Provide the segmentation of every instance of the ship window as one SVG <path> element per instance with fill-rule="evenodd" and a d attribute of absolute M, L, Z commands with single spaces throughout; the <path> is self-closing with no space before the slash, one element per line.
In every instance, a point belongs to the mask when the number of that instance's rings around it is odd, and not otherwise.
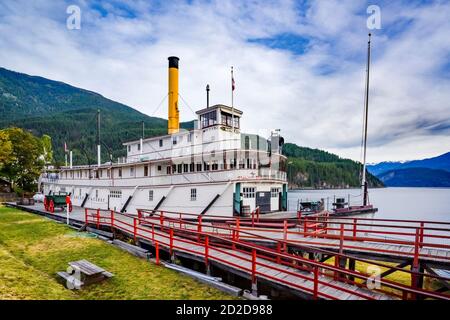
<path fill-rule="evenodd" d="M 190 132 L 187 136 L 187 140 L 188 142 L 192 142 L 192 138 L 193 134 L 191 133 Z"/>
<path fill-rule="evenodd" d="M 153 201 L 153 198 L 154 194 L 153 190 L 149 190 L 149 201 Z"/>
<path fill-rule="evenodd" d="M 218 165 L 217 161 L 214 161 L 212 165 L 212 170 L 218 170 Z"/>
<path fill-rule="evenodd" d="M 95 190 L 95 198 L 98 199 L 99 194 L 98 190 Z"/>
<path fill-rule="evenodd" d="M 161 171 L 162 168 L 161 165 L 158 165 L 157 168 L 158 171 Z"/>
<path fill-rule="evenodd" d="M 140 151 L 141 150 L 141 146 L 139 143 L 137 146 L 137 150 Z"/>
<path fill-rule="evenodd" d="M 188 172 L 189 168 L 188 164 L 183 164 L 183 170 L 184 172 Z"/>
<path fill-rule="evenodd" d="M 190 163 L 190 172 L 194 172 L 194 163 Z"/>
<path fill-rule="evenodd" d="M 178 164 L 177 171 L 178 173 L 182 173 L 182 164 Z"/>
<path fill-rule="evenodd" d="M 119 168 L 118 171 L 118 177 L 122 177 L 122 168 Z"/>
<path fill-rule="evenodd" d="M 278 197 L 278 196 L 280 192 L 280 188 L 271 188 L 271 197 L 275 198 Z"/>
<path fill-rule="evenodd" d="M 176 165 L 172 165 L 172 172 L 175 173 L 177 172 L 177 169 L 176 171 L 177 167 Z"/>
<path fill-rule="evenodd" d="M 173 140 L 173 145 L 176 145 L 177 143 L 177 138 L 178 137 L 174 136 L 172 142 Z"/>
<path fill-rule="evenodd" d="M 147 176 L 145 177 L 149 176 L 149 166 L 144 166 L 144 176 Z"/>
<path fill-rule="evenodd" d="M 171 174 L 171 166 L 167 166 L 166 171 L 167 174 Z"/>
<path fill-rule="evenodd" d="M 253 187 L 244 187 L 243 190 L 243 197 L 246 198 L 255 198 L 255 188 Z"/>
<path fill-rule="evenodd" d="M 122 191 L 120 190 L 110 190 L 110 198 L 121 198 L 122 196 Z"/>
<path fill-rule="evenodd" d="M 200 116 L 200 120 L 202 127 L 203 128 L 204 128 L 217 124 L 217 115 L 215 110 L 204 114 Z"/>
<path fill-rule="evenodd" d="M 201 172 L 202 170 L 202 164 L 201 163 L 197 163 L 196 166 L 196 170 L 197 172 Z"/>
<path fill-rule="evenodd" d="M 128 152 L 131 152 L 131 145 L 128 145 Z"/>
<path fill-rule="evenodd" d="M 192 188 L 191 190 L 190 188 L 190 197 L 191 201 L 196 201 L 197 197 L 197 190 L 196 188 Z"/>
<path fill-rule="evenodd" d="M 99 170 L 99 177 L 102 177 L 103 170 Z"/>
<path fill-rule="evenodd" d="M 98 179 L 99 177 L 99 170 L 96 170 L 95 173 L 96 178 Z"/>
<path fill-rule="evenodd" d="M 163 141 L 161 138 L 159 141 L 159 147 L 163 147 Z"/>

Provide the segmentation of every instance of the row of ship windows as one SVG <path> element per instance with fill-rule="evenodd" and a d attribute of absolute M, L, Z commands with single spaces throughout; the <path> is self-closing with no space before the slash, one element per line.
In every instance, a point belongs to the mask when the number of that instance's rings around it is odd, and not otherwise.
<path fill-rule="evenodd" d="M 110 198 L 117 198 L 121 199 L 122 197 L 122 191 L 120 190 L 110 190 L 109 195 Z M 190 191 L 190 200 L 192 201 L 196 201 L 197 199 L 197 189 L 195 188 L 191 188 Z M 150 201 L 154 201 L 154 190 L 149 190 L 148 193 L 148 200 Z M 99 198 L 99 190 L 95 190 L 95 196 L 93 200 L 99 201 L 104 199 Z M 79 193 L 78 196 L 75 195 L 76 198 L 81 199 L 82 197 L 82 188 L 78 189 Z M 75 194 L 74 189 L 73 189 L 71 194 Z"/>
<path fill-rule="evenodd" d="M 256 194 L 256 190 L 255 187 L 244 187 L 242 192 L 243 198 L 255 198 Z M 109 195 L 110 198 L 117 198 L 122 199 L 122 190 L 110 190 Z M 197 201 L 197 188 L 190 188 L 190 201 Z M 272 198 L 277 198 L 282 188 L 271 188 L 270 192 Z M 154 190 L 148 190 L 148 201 L 154 201 Z M 99 199 L 99 190 L 95 190 L 95 199 Z M 82 198 L 82 190 L 80 187 L 78 198 Z M 74 189 L 71 193 L 74 194 Z"/>
<path fill-rule="evenodd" d="M 173 136 L 172 139 L 172 144 L 175 145 L 178 143 L 181 143 L 183 139 L 183 136 Z M 186 135 L 187 137 L 187 142 L 192 142 L 193 133 L 190 133 Z M 165 140 L 161 139 L 159 141 L 159 146 L 160 148 L 164 146 L 164 141 Z M 136 144 L 137 148 L 137 152 L 141 150 L 141 145 L 139 142 L 138 144 Z M 128 145 L 128 152 L 131 152 L 132 146 L 133 145 Z"/>
<path fill-rule="evenodd" d="M 194 163 L 186 164 L 186 163 L 168 166 L 166 166 L 166 174 L 186 173 L 191 172 L 212 171 L 234 169 L 238 168 L 241 169 L 256 169 L 257 167 L 255 159 L 243 159 L 238 163 L 236 159 L 232 159 L 229 163 L 214 161 L 210 163 L 206 162 L 202 163 Z M 69 172 L 65 172 L 64 178 L 83 178 L 83 173 L 81 171 Z M 104 170 L 99 170 L 95 171 L 95 178 L 103 178 L 103 171 L 106 171 L 106 177 L 111 178 L 111 169 L 106 169 Z M 144 167 L 143 177 L 150 177 L 150 166 L 148 165 Z M 123 171 L 121 167 L 117 169 L 113 169 L 119 178 L 123 177 Z M 129 176 L 134 178 L 136 172 L 135 167 L 129 167 Z M 93 174 L 89 174 L 88 170 L 84 170 L 84 178 L 94 178 Z M 162 171 L 162 166 L 158 164 L 157 169 L 158 173 Z"/>

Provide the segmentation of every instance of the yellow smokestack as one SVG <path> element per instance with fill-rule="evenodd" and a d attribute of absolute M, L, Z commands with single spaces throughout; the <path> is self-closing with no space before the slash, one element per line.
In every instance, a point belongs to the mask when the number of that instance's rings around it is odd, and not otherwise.
<path fill-rule="evenodd" d="M 168 133 L 170 134 L 179 132 L 179 120 L 178 97 L 178 66 L 179 58 L 172 56 L 168 58 L 169 62 L 169 81 L 168 104 Z"/>

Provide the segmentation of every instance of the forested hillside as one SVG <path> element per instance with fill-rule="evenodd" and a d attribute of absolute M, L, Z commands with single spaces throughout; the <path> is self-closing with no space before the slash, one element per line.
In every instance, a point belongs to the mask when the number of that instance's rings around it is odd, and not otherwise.
<path fill-rule="evenodd" d="M 286 143 L 283 148 L 283 152 L 288 158 L 288 179 L 291 187 L 296 188 L 306 187 L 321 188 L 337 188 L 360 187 L 360 173 L 361 167 L 360 163 L 347 159 L 343 159 L 336 155 L 321 150 L 302 147 L 290 143 Z M 367 178 L 370 187 L 380 187 L 384 184 L 377 178 L 368 172 Z"/>

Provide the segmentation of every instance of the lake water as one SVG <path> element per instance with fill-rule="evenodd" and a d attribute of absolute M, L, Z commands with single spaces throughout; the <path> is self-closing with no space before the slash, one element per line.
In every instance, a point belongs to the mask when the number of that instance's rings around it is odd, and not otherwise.
<path fill-rule="evenodd" d="M 450 188 L 381 188 L 377 189 L 369 189 L 369 195 L 370 203 L 379 209 L 372 217 L 376 218 L 387 219 L 435 220 L 433 221 L 445 221 L 450 222 Z M 334 197 L 342 197 L 348 200 L 350 194 L 350 204 L 356 205 L 361 203 L 361 189 L 334 189 L 332 190 L 303 190 L 289 191 L 288 196 L 288 202 L 289 210 L 296 210 L 298 199 L 309 200 L 320 200 L 322 197 L 325 201 L 325 207 L 327 207 L 327 201 L 330 210 L 331 210 Z"/>

